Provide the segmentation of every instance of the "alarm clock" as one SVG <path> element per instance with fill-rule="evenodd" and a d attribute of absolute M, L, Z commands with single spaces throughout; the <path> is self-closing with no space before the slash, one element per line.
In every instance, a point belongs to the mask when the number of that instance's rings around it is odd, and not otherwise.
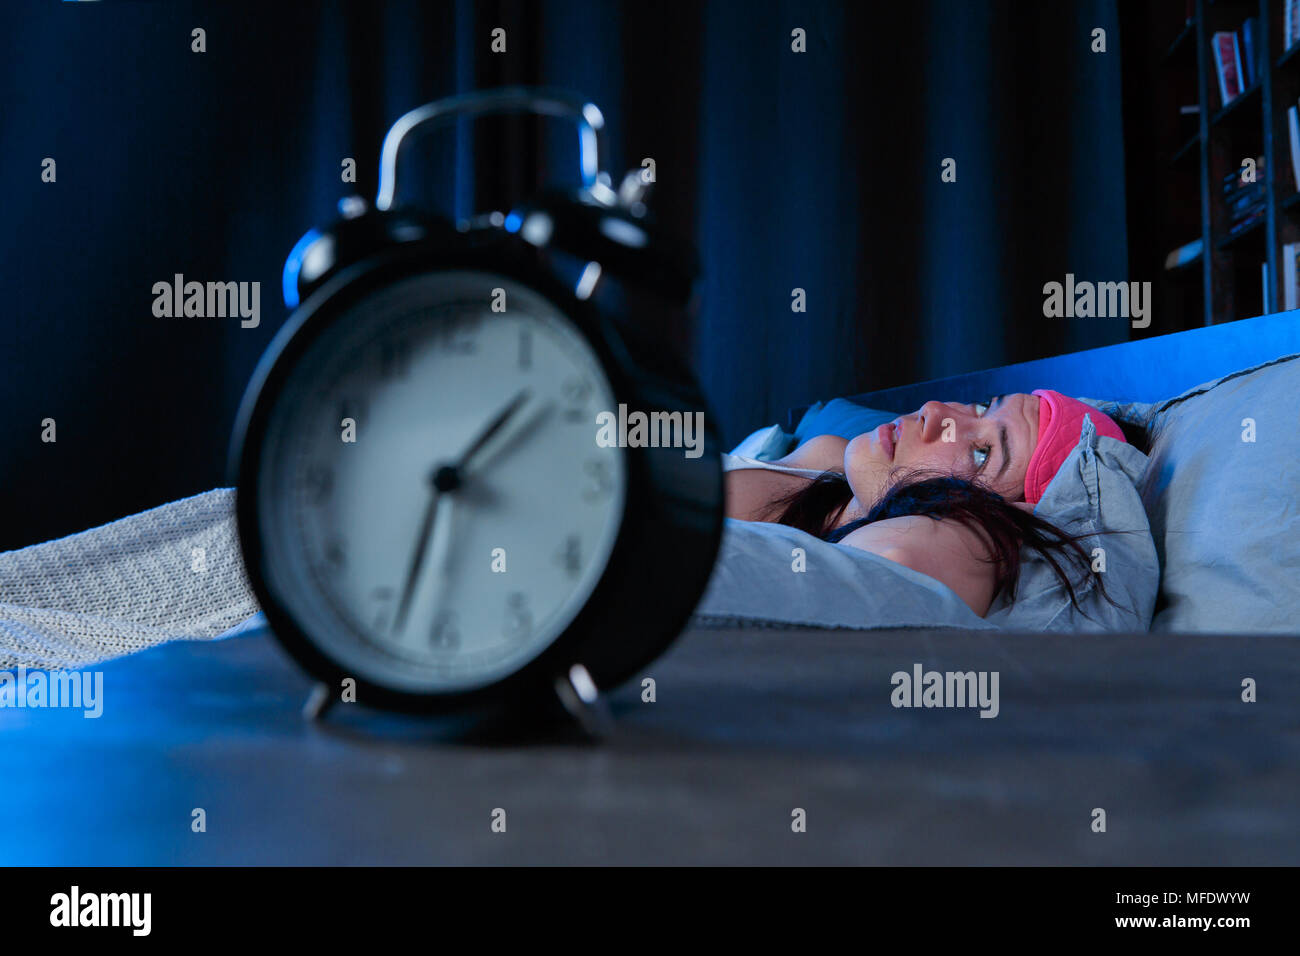
<path fill-rule="evenodd" d="M 718 435 L 695 378 L 647 316 L 668 320 L 693 308 L 694 254 L 657 234 L 638 170 L 615 191 L 600 164 L 603 118 L 594 105 L 548 89 L 506 88 L 447 98 L 411 111 L 396 122 L 383 141 L 379 194 L 372 206 L 355 197 L 340 203 L 341 220 L 304 236 L 285 263 L 285 300 L 293 312 L 258 364 L 238 413 L 231 454 L 239 539 L 251 584 L 279 643 L 335 699 L 350 687 L 362 705 L 403 711 L 438 712 L 504 707 L 526 710 L 555 694 L 585 700 L 640 673 L 674 641 L 704 590 L 718 549 L 724 516 Z M 528 112 L 571 120 L 579 130 L 580 187 L 551 187 L 520 207 L 456 223 L 434 211 L 395 205 L 399 149 L 413 130 L 491 112 Z M 625 422 L 638 414 L 663 426 L 653 435 L 626 434 Z"/>

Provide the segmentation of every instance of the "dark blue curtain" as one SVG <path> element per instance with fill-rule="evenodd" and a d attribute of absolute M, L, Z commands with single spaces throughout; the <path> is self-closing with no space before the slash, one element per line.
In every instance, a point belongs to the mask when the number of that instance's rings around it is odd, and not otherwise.
<path fill-rule="evenodd" d="M 728 441 L 782 417 L 790 405 L 1123 340 L 1124 321 L 1044 319 L 1042 285 L 1071 273 L 1093 280 L 1127 279 L 1118 41 L 1114 0 L 1032 4 L 952 0 L 886 5 L 828 2 L 593 3 L 580 1 L 314 2 L 289 4 L 151 2 L 6 4 L 0 16 L 4 109 L 0 111 L 0 187 L 5 215 L 0 351 L 4 364 L 2 549 L 63 535 L 224 483 L 227 446 L 238 399 L 259 355 L 287 314 L 278 296 L 283 258 L 306 228 L 330 219 L 341 196 L 373 196 L 382 133 L 406 109 L 457 91 L 521 81 L 574 88 L 600 104 L 610 125 L 609 167 L 617 174 L 653 157 L 658 181 L 653 205 L 666 228 L 698 244 L 706 276 L 695 326 L 664 325 L 663 336 L 691 355 Z M 430 141 L 409 154 L 404 189 L 458 215 L 516 201 L 543 180 L 573 177 L 573 143 L 559 132 L 485 123 L 476 134 Z M 155 319 L 151 286 L 178 273 L 194 279 L 261 282 L 261 326 L 243 330 L 235 320 Z M 1089 52 L 1092 29 L 1107 30 L 1108 53 Z M 490 53 L 490 31 L 507 30 L 507 53 Z M 940 182 L 943 158 L 957 159 L 957 183 Z M 356 159 L 358 183 L 341 182 L 341 161 Z M 207 53 L 190 52 L 193 28 L 206 30 Z M 41 182 L 43 158 L 57 160 L 57 183 Z M 792 29 L 807 31 L 807 53 L 791 52 Z M 57 421 L 57 443 L 41 442 L 43 419 Z M 807 312 L 791 312 L 793 288 L 805 289 Z"/>
<path fill-rule="evenodd" d="M 709 309 L 698 330 L 698 358 L 730 439 L 784 417 L 786 408 L 872 386 L 928 379 L 1125 340 L 1124 319 L 1044 319 L 1042 286 L 1069 273 L 1096 281 L 1127 278 L 1118 30 L 1113 1 L 1035 4 L 936 1 L 910 4 L 711 4 L 704 27 L 698 240 L 704 248 Z M 790 30 L 807 29 L 808 54 L 790 54 Z M 791 313 L 791 289 L 805 289 L 808 313 Z M 1090 52 L 1094 28 L 1106 30 L 1107 53 Z M 941 163 L 955 158 L 957 182 L 941 182 Z"/>

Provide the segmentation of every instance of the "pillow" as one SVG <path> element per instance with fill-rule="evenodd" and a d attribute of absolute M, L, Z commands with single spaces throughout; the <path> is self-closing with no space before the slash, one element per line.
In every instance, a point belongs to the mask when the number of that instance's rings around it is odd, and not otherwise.
<path fill-rule="evenodd" d="M 740 442 L 730 453 L 732 455 L 766 461 L 774 461 L 784 456 L 791 450 L 795 440 L 794 436 L 787 434 L 777 423 L 767 427 L 758 429 Z"/>
<path fill-rule="evenodd" d="M 768 522 L 753 522 L 727 518 L 722 543 L 708 587 L 695 610 L 692 623 L 697 626 L 751 625 L 864 629 L 911 627 L 952 627 L 990 630 L 993 626 L 976 615 L 955 592 L 937 580 L 862 549 L 824 541 L 795 528 Z"/>
<path fill-rule="evenodd" d="M 792 436 L 777 425 L 759 429 L 749 435 L 732 450 L 730 454 L 767 461 L 773 461 L 785 456 L 810 437 L 825 434 L 832 434 L 848 439 L 872 430 L 896 418 L 899 413 L 869 408 L 842 397 L 826 402 L 817 402 L 805 411 Z"/>
<path fill-rule="evenodd" d="M 1081 574 L 1077 561 L 1067 566 L 1075 576 L 1076 608 L 1045 558 L 1030 550 L 1022 549 L 1022 563 L 1014 602 L 1004 594 L 996 597 L 985 619 L 1005 629 L 1044 631 L 1146 631 L 1150 627 L 1160 581 L 1160 566 L 1148 519 L 1137 486 L 1147 469 L 1148 457 L 1132 445 L 1097 433 L 1091 416 L 1084 416 L 1079 441 L 1048 486 L 1033 512 L 1066 533 L 1085 536 L 1077 542 L 1092 559 L 1092 566 Z"/>
<path fill-rule="evenodd" d="M 829 543 L 785 525 L 728 519 L 710 583 L 694 614 L 697 625 L 759 623 L 778 626 L 807 626 L 864 629 L 914 627 L 1004 628 L 1022 630 L 1147 630 L 1158 583 L 1158 567 L 1147 523 L 1133 480 L 1143 469 L 1147 458 L 1129 445 L 1097 435 L 1090 417 L 1084 420 L 1079 443 L 1047 489 L 1036 510 L 1070 533 L 1089 535 L 1080 543 L 1090 555 L 1095 547 L 1105 548 L 1105 588 L 1120 607 L 1115 608 L 1103 598 L 1090 571 L 1075 587 L 1084 615 L 1075 610 L 1045 560 L 1025 553 L 1015 603 L 999 596 L 986 618 L 980 618 L 946 585 L 921 573 L 851 546 Z M 1133 535 L 1101 535 L 1109 529 L 1133 530 Z"/>
<path fill-rule="evenodd" d="M 816 403 L 805 412 L 794 431 L 799 443 L 819 434 L 832 434 L 849 440 L 860 434 L 871 431 L 897 417 L 899 413 L 869 408 L 846 399 L 837 398 L 825 403 Z"/>
<path fill-rule="evenodd" d="M 1164 571 L 1161 593 L 1151 628 L 1160 632 L 1297 633 L 1300 623 L 1300 355 L 1291 355 L 1225 376 L 1145 409 L 1145 423 L 1151 435 L 1150 464 L 1139 486 Z"/>
<path fill-rule="evenodd" d="M 1128 443 L 1144 453 L 1149 452 L 1150 437 L 1146 426 L 1155 407 L 1155 403 L 1133 402 L 1120 402 L 1079 397 L 1078 401 L 1093 406 L 1110 417 L 1122 430 Z"/>

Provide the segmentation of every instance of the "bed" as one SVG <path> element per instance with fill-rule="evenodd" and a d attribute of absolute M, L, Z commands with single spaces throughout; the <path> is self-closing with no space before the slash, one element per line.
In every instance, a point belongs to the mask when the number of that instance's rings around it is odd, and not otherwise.
<path fill-rule="evenodd" d="M 1300 644 L 1286 628 L 1076 634 L 923 627 L 783 627 L 715 621 L 690 628 L 646 674 L 656 679 L 657 700 L 646 704 L 635 681 L 609 694 L 616 730 L 603 746 L 591 747 L 560 730 L 508 736 L 483 725 L 409 719 L 342 706 L 318 723 L 301 718 L 311 685 L 260 626 L 217 640 L 172 642 L 103 664 L 103 716 L 88 721 L 75 711 L 0 710 L 0 730 L 14 775 L 0 792 L 0 864 L 320 864 L 533 863 L 1293 865 L 1300 861 Z M 1042 386 L 1141 406 L 1300 352 L 1300 315 L 1291 313 L 853 397 L 863 407 L 909 409 L 936 395 L 959 400 Z M 969 707 L 898 706 L 896 679 L 916 669 L 1000 674 L 1000 703 L 994 720 Z M 489 816 L 499 806 L 509 813 L 508 837 L 491 834 Z M 205 810 L 208 833 L 191 831 L 193 809 Z M 806 814 L 806 833 L 791 830 L 796 811 Z M 1293 402 L 1281 418 L 1300 427 Z"/>
<path fill-rule="evenodd" d="M 1174 632 L 1296 634 L 1300 613 L 1300 352 L 1300 312 L 1293 311 L 932 381 L 845 397 L 792 409 L 786 424 L 796 442 L 819 432 L 852 437 L 932 399 L 974 402 L 994 394 L 1049 388 L 1085 399 L 1117 420 L 1145 460 L 1131 477 L 1141 510 L 1119 508 L 1113 520 L 1098 515 L 1101 526 L 1131 528 L 1145 520 L 1155 547 L 1156 567 L 1145 554 L 1123 555 L 1119 577 L 1150 576 L 1155 599 L 1144 629 Z M 1139 622 L 1146 609 L 1134 611 Z"/>
<path fill-rule="evenodd" d="M 909 411 L 936 397 L 963 402 L 981 399 L 993 394 L 1025 391 L 1049 386 L 1065 394 L 1137 402 L 1158 402 L 1198 385 L 1300 351 L 1300 311 L 1289 311 L 1038 360 L 977 371 L 963 375 L 846 396 L 852 402 L 866 407 Z M 793 431 L 810 406 L 791 408 L 786 423 Z"/>

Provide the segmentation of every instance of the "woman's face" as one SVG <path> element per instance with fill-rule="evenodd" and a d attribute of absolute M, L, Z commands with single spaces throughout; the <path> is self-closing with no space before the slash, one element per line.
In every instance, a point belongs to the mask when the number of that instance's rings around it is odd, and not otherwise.
<path fill-rule="evenodd" d="M 1023 500 L 1027 466 L 1038 439 L 1039 397 L 1017 392 L 997 397 L 986 403 L 959 404 L 942 402 L 928 402 L 913 414 L 900 417 L 874 431 L 856 436 L 845 448 L 844 469 L 857 501 L 869 507 L 881 498 L 895 469 L 935 471 L 976 480 L 1011 501 Z"/>

